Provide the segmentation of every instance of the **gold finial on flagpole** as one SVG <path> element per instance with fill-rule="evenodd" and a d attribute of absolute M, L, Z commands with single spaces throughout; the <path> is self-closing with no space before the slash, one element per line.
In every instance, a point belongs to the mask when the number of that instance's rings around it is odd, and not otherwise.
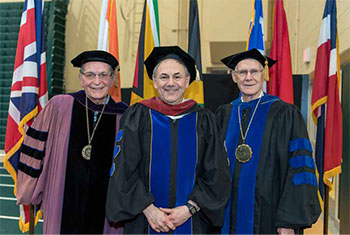
<path fill-rule="evenodd" d="M 196 73 L 196 78 L 195 79 L 197 82 L 200 81 L 200 76 L 199 71 L 197 67 L 197 65 L 195 65 Z"/>

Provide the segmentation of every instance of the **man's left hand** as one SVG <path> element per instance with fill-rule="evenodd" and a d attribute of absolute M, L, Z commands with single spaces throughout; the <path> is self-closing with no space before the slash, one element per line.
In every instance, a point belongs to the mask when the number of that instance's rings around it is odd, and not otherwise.
<path fill-rule="evenodd" d="M 277 228 L 277 230 L 278 234 L 282 235 L 286 234 L 290 234 L 294 235 L 295 233 L 294 234 L 294 229 L 290 228 Z"/>
<path fill-rule="evenodd" d="M 191 216 L 191 215 L 187 207 L 185 206 L 179 206 L 177 207 L 172 209 L 166 208 L 159 208 L 159 209 L 167 214 L 170 221 L 177 227 L 181 225 L 187 221 Z"/>

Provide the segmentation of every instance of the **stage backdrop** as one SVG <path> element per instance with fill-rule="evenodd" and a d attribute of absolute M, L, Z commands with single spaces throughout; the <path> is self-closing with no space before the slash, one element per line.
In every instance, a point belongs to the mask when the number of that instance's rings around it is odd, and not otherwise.
<path fill-rule="evenodd" d="M 204 106 L 214 112 L 215 112 L 218 107 L 223 104 L 229 103 L 238 97 L 239 93 L 237 85 L 233 82 L 230 74 L 203 74 L 204 90 Z M 294 95 L 294 103 L 301 111 L 306 123 L 307 123 L 308 93 L 309 82 L 307 75 L 293 75 Z M 131 88 L 122 88 L 122 99 L 125 103 L 130 104 L 130 98 Z"/>

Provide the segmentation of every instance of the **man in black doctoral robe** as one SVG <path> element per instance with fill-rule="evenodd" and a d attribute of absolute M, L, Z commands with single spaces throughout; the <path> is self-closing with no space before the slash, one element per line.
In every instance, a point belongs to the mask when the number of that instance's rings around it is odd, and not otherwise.
<path fill-rule="evenodd" d="M 253 49 L 224 58 L 222 62 L 232 70 L 232 77 L 241 92 L 240 97 L 229 104 L 221 106 L 217 112 L 217 117 L 223 131 L 223 137 L 230 162 L 231 178 L 232 182 L 231 197 L 225 213 L 225 223 L 221 233 L 228 234 L 272 234 L 276 233 L 283 234 L 292 234 L 300 229 L 309 227 L 316 222 L 321 212 L 317 194 L 317 179 L 315 173 L 315 165 L 312 155 L 312 148 L 302 116 L 296 106 L 284 102 L 277 97 L 265 94 L 261 91 L 264 80 L 264 70 L 268 73 L 268 68 L 276 62 L 271 59 L 260 54 L 259 50 Z"/>
<path fill-rule="evenodd" d="M 154 85 L 160 95 L 136 104 L 128 108 L 121 121 L 121 128 L 116 140 L 117 145 L 113 162 L 107 198 L 107 217 L 111 223 L 125 222 L 124 233 L 146 233 L 167 232 L 171 231 L 178 234 L 200 233 L 204 234 L 219 231 L 223 223 L 225 207 L 229 196 L 230 187 L 228 163 L 220 137 L 214 115 L 208 110 L 203 109 L 193 100 L 183 100 L 185 90 L 196 77 L 195 64 L 193 58 L 177 46 L 169 47 L 156 47 L 145 62 L 149 77 L 153 79 Z"/>

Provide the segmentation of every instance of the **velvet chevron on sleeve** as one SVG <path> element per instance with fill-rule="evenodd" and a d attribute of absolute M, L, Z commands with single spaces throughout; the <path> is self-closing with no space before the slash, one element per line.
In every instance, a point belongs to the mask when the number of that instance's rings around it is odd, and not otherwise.
<path fill-rule="evenodd" d="M 115 229 L 105 224 L 105 206 L 110 167 L 112 163 L 115 136 L 119 128 L 119 120 L 127 105 L 120 103 L 116 103 L 110 99 L 106 106 L 101 120 L 92 140 L 91 160 L 86 160 L 82 155 L 82 148 L 88 144 L 87 125 L 92 131 L 94 123 L 93 118 L 96 112 L 99 117 L 104 105 L 97 105 L 88 99 L 88 107 L 85 106 L 85 91 L 74 93 L 54 96 L 36 118 L 32 126 L 27 129 L 21 149 L 20 164 L 18 173 L 17 204 L 26 204 L 41 205 L 40 209 L 44 218 L 43 234 L 59 234 L 72 233 L 76 234 L 99 233 L 120 233 L 121 229 Z M 86 114 L 89 118 L 89 122 L 87 122 Z"/>

